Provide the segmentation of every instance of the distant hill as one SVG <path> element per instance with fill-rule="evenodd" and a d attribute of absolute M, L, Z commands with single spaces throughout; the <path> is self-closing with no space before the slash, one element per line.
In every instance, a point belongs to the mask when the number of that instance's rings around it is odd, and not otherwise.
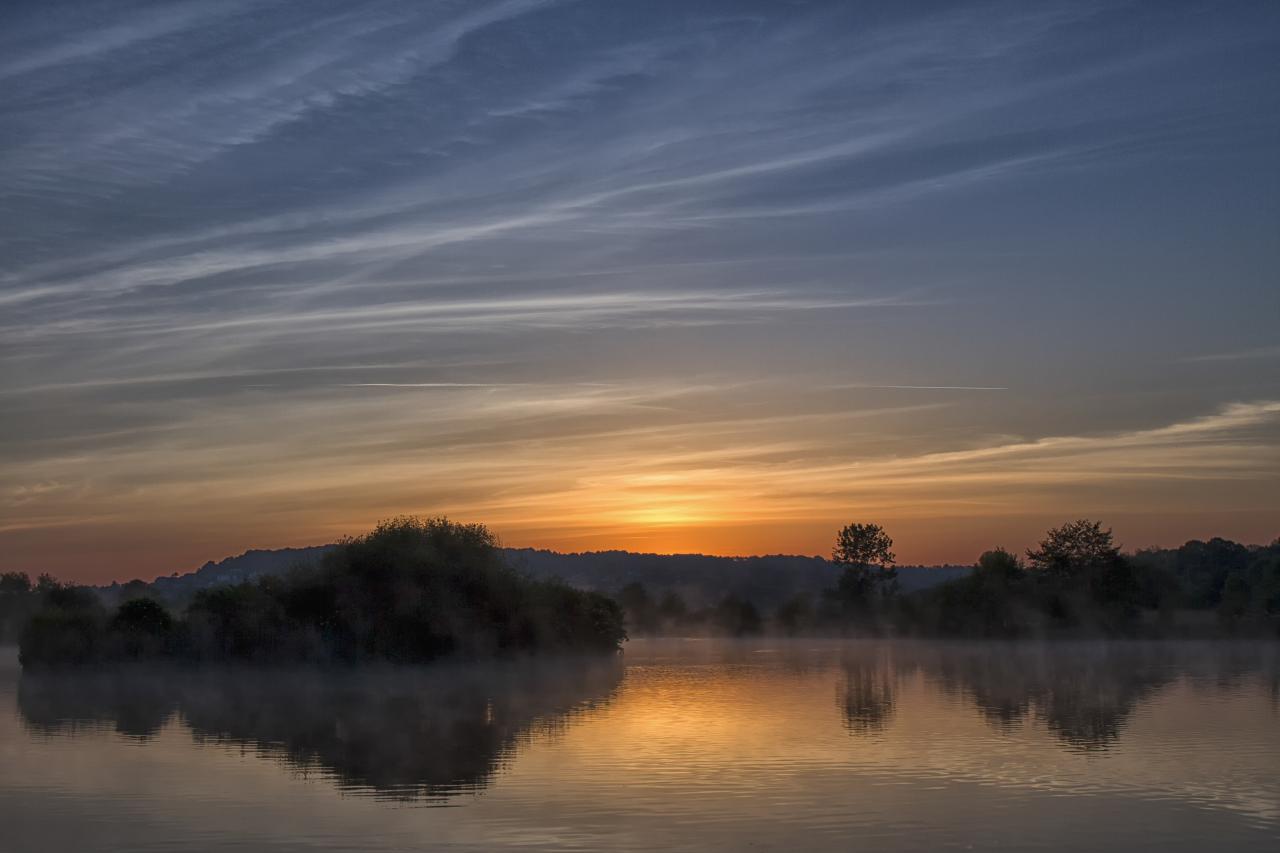
<path fill-rule="evenodd" d="M 679 593 L 692 607 L 714 604 L 730 592 L 764 607 L 772 607 L 797 594 L 815 596 L 833 584 L 840 570 L 825 558 L 784 555 L 724 557 L 695 554 L 664 555 L 616 551 L 565 553 L 530 548 L 518 549 L 503 549 L 512 565 L 535 578 L 559 578 L 578 588 L 613 593 L 632 582 L 643 582 L 655 595 L 671 590 Z M 314 563 L 334 545 L 250 551 L 216 562 L 210 561 L 193 572 L 157 578 L 152 586 L 166 599 L 183 600 L 198 590 L 217 585 L 242 582 L 266 575 L 283 573 L 295 566 Z M 968 574 L 968 566 L 899 566 L 899 584 L 904 591 L 918 590 Z"/>
<path fill-rule="evenodd" d="M 642 582 L 653 592 L 677 591 L 691 606 L 711 605 L 731 593 L 762 606 L 772 607 L 797 594 L 819 595 L 823 589 L 833 586 L 840 569 L 824 558 L 787 555 L 724 557 L 695 554 L 664 555 L 613 551 L 566 554 L 538 549 L 506 549 L 513 566 L 539 577 L 557 576 L 575 586 L 612 593 L 632 582 Z M 904 592 L 920 589 L 964 575 L 970 568 L 954 566 L 934 567 L 906 566 L 898 568 L 899 583 Z"/>
<path fill-rule="evenodd" d="M 240 555 L 226 558 L 217 562 L 210 561 L 192 572 L 157 578 L 152 585 L 160 594 L 168 598 L 183 598 L 199 590 L 213 586 L 253 580 L 264 575 L 281 574 L 296 566 L 312 565 L 325 553 L 335 547 L 333 544 L 299 548 L 263 549 L 250 550 Z"/>

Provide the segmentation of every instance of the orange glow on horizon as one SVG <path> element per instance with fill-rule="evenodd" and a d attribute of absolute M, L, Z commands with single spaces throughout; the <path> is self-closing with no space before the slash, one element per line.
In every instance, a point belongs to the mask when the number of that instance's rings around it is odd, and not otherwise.
<path fill-rule="evenodd" d="M 937 450 L 905 438 L 878 450 L 894 429 L 850 440 L 830 431 L 848 415 L 782 422 L 744 418 L 727 433 L 717 421 L 687 425 L 503 440 L 502 448 L 458 446 L 449 456 L 426 453 L 394 461 L 364 451 L 319 467 L 306 457 L 281 457 L 270 444 L 254 460 L 220 468 L 217 455 L 174 457 L 155 452 L 99 459 L 97 483 L 119 484 L 108 492 L 93 484 L 78 490 L 51 488 L 18 504 L 3 526 L 7 570 L 46 571 L 69 579 L 97 582 L 186 571 L 247 549 L 320 544 L 367 531 L 379 520 L 407 513 L 485 522 L 507 545 L 569 551 L 625 550 L 660 553 L 827 555 L 836 530 L 849 521 L 874 521 L 887 527 L 902 564 L 972 563 L 982 551 L 998 546 L 1021 550 L 1051 526 L 1082 516 L 1104 520 L 1128 549 L 1220 535 L 1251 543 L 1273 540 L 1280 508 L 1274 485 L 1280 454 L 1268 436 L 1280 420 L 1280 402 L 1238 405 L 1192 421 L 1122 432 L 1025 440 L 995 438 L 980 446 Z M 144 473 L 152 479 L 126 487 Z"/>

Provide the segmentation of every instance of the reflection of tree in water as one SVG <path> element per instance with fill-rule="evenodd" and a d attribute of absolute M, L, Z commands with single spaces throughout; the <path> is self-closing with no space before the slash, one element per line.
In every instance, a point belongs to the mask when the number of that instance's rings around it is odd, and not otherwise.
<path fill-rule="evenodd" d="M 1004 644 L 976 644 L 947 649 L 928 671 L 946 690 L 968 696 L 986 720 L 1001 730 L 1015 729 L 1034 714 L 1068 746 L 1085 750 L 1106 749 L 1119 738 L 1135 706 L 1177 676 L 1158 651 L 1135 648 L 1075 645 L 1018 647 Z"/>
<path fill-rule="evenodd" d="M 1081 750 L 1106 750 L 1120 738 L 1136 706 L 1179 678 L 1216 680 L 1220 688 L 1226 681 L 1258 673 L 1264 662 L 1255 654 L 1225 655 L 1217 648 L 1200 653 L 1168 644 L 1119 643 L 1113 644 L 1066 643 L 1023 646 L 975 643 L 952 646 L 923 653 L 921 663 L 927 675 L 948 691 L 968 697 L 987 721 L 999 729 L 1011 729 L 1035 715 L 1066 745 Z"/>
<path fill-rule="evenodd" d="M 1132 679 L 1118 674 L 1115 680 L 1093 684 L 1075 680 L 1070 673 L 1063 673 L 1038 703 L 1039 710 L 1048 726 L 1065 743 L 1082 750 L 1105 750 L 1118 740 L 1136 706 L 1171 680 L 1168 676 L 1154 673 L 1135 673 Z"/>
<path fill-rule="evenodd" d="M 68 732 L 87 725 L 113 724 L 118 731 L 134 737 L 152 737 L 176 712 L 200 742 L 237 745 L 300 770 L 320 770 L 341 787 L 399 799 L 434 799 L 483 788 L 532 734 L 554 732 L 576 716 L 608 701 L 621 680 L 621 663 L 612 659 L 568 663 L 528 662 L 521 664 L 362 671 L 270 670 L 207 672 L 137 671 L 91 676 L 24 676 L 19 687 L 19 705 L 25 722 L 38 732 Z"/>
<path fill-rule="evenodd" d="M 894 670 L 887 653 L 882 649 L 860 649 L 844 656 L 841 661 L 843 674 L 837 693 L 837 701 L 842 710 L 845 726 L 853 734 L 864 735 L 877 733 L 885 728 L 893 715 L 895 704 Z"/>
<path fill-rule="evenodd" d="M 102 673 L 79 673 L 33 676 L 24 674 L 19 682 L 18 701 L 23 720 L 30 729 L 41 734 L 58 735 L 109 726 L 122 735 L 143 740 L 154 737 L 178 709 L 178 694 L 173 679 L 158 674 L 118 676 Z"/>
<path fill-rule="evenodd" d="M 1030 714 L 1032 697 L 1026 688 L 1025 666 L 1010 646 L 974 645 L 939 649 L 928 645 L 912 657 L 929 678 L 939 684 L 946 693 L 964 696 L 972 700 L 985 720 L 1000 731 L 1009 731 L 1018 727 Z"/>
<path fill-rule="evenodd" d="M 899 675 L 915 670 L 945 691 L 972 703 L 984 720 L 999 731 L 1010 732 L 1037 718 L 1068 748 L 1089 751 L 1107 750 L 1120 739 L 1137 706 L 1180 678 L 1201 690 L 1237 690 L 1243 679 L 1261 677 L 1263 689 L 1276 693 L 1280 677 L 1280 656 L 1271 646 L 1261 647 L 1130 642 L 1106 643 L 1065 642 L 1036 644 L 970 642 L 942 644 L 930 642 L 899 641 L 850 647 L 842 657 L 837 699 L 846 729 L 857 735 L 881 732 L 893 717 Z"/>

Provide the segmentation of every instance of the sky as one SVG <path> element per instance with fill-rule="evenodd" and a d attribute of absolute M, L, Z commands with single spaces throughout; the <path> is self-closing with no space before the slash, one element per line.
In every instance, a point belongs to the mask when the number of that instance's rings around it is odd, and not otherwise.
<path fill-rule="evenodd" d="M 0 21 L 0 567 L 93 582 L 179 572 L 248 548 L 325 543 L 405 512 L 485 522 L 510 546 L 730 554 L 827 552 L 841 524 L 875 520 L 893 536 L 900 563 L 968 563 L 989 547 L 1026 548 L 1047 527 L 1078 517 L 1102 518 L 1128 549 L 1214 536 L 1268 543 L 1280 532 L 1280 3 L 553 2 L 257 2 L 10 2 Z"/>

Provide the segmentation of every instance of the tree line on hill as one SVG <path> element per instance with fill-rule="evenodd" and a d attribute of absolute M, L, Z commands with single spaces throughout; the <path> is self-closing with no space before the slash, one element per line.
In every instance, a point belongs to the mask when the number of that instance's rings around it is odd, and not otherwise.
<path fill-rule="evenodd" d="M 715 607 L 729 594 L 752 603 L 764 613 L 772 613 L 779 605 L 797 596 L 819 597 L 841 570 L 826 557 L 789 555 L 719 556 L 692 553 L 678 554 L 651 554 L 622 551 L 603 551 L 568 554 L 535 549 L 506 549 L 513 566 L 538 577 L 560 577 L 572 585 L 613 593 L 634 582 L 641 582 L 656 600 L 675 592 L 692 611 Z M 968 574 L 970 566 L 896 566 L 901 592 L 908 593 Z"/>
<path fill-rule="evenodd" d="M 1099 521 L 1079 520 L 1054 529 L 1022 558 L 1001 548 L 983 553 L 971 571 L 940 584 L 904 591 L 899 583 L 890 536 L 877 524 L 850 524 L 838 533 L 827 587 L 817 595 L 798 592 L 770 608 L 733 590 L 710 603 L 690 603 L 674 588 L 654 594 L 643 581 L 631 581 L 611 596 L 515 570 L 486 527 L 404 517 L 381 525 L 374 532 L 324 550 L 317 564 L 242 582 L 199 588 L 180 608 L 161 599 L 154 587 L 137 580 L 116 589 L 113 609 L 92 589 L 11 572 L 0 577 L 0 639 L 19 639 L 24 666 L 148 659 L 283 661 L 422 661 L 456 655 L 476 657 L 540 650 L 616 650 L 627 636 L 668 633 L 742 636 L 761 633 L 987 637 L 994 638 L 1074 636 L 1280 636 L 1280 539 L 1267 546 L 1246 546 L 1220 538 L 1124 554 Z"/>

